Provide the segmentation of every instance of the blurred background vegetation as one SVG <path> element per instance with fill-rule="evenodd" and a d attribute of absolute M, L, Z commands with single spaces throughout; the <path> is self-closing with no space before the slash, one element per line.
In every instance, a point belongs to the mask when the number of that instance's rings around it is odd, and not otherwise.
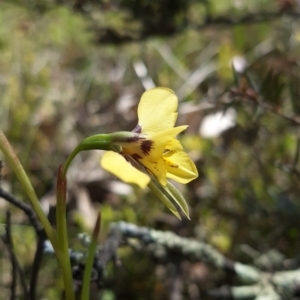
<path fill-rule="evenodd" d="M 179 186 L 188 201 L 191 211 L 191 220 L 177 221 L 151 193 L 122 183 L 99 167 L 100 152 L 83 153 L 72 164 L 69 176 L 69 206 L 68 215 L 71 246 L 81 248 L 76 235 L 81 232 L 90 232 L 100 208 L 102 215 L 101 239 L 105 239 L 111 222 L 122 220 L 161 230 L 170 230 L 181 236 L 194 238 L 212 244 L 228 258 L 250 264 L 260 255 L 274 249 L 287 258 L 297 258 L 300 245 L 299 157 L 300 145 L 300 83 L 299 79 L 300 29 L 300 5 L 298 0 L 172 0 L 47 0 L 13 0 L 0 2 L 0 127 L 7 135 L 29 175 L 45 210 L 55 203 L 54 184 L 58 167 L 82 138 L 92 134 L 134 129 L 137 122 L 136 109 L 140 96 L 145 90 L 155 86 L 164 86 L 173 89 L 180 99 L 178 124 L 188 124 L 189 128 L 180 138 L 185 148 L 197 165 L 200 176 L 187 186 Z M 101 290 L 102 299 L 172 299 L 170 291 L 176 277 L 182 286 L 180 299 L 211 299 L 205 294 L 208 289 L 237 283 L 234 277 L 198 262 L 182 261 L 175 269 L 174 264 L 156 261 L 142 252 L 137 252 L 128 247 L 120 249 L 120 266 L 108 266 L 106 277 Z M 35 234 L 24 213 L 0 199 L 0 223 L 5 224 L 5 211 L 10 207 L 12 214 L 12 230 L 15 252 L 26 275 L 30 273 L 35 247 Z M 61 299 L 62 283 L 54 257 L 44 257 L 37 288 L 38 299 Z M 0 299 L 9 299 L 11 277 L 9 256 L 3 243 L 0 243 Z M 23 201 L 27 200 L 16 178 L 3 159 L 1 186 Z M 260 268 L 273 271 L 275 267 L 265 264 Z M 0 225 L 1 235 L 5 227 Z"/>

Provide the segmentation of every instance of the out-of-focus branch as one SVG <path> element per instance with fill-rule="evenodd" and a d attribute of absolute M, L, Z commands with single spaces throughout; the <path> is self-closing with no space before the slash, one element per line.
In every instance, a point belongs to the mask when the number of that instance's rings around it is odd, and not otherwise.
<path fill-rule="evenodd" d="M 146 244 L 154 243 L 163 246 L 167 251 L 178 252 L 186 258 L 193 260 L 202 261 L 220 269 L 235 271 L 234 272 L 241 282 L 251 284 L 247 286 L 222 288 L 211 291 L 211 295 L 217 297 L 224 297 L 227 292 L 226 299 L 268 299 L 276 300 L 282 299 L 282 292 L 292 295 L 297 292 L 297 288 L 300 284 L 300 269 L 288 271 L 270 273 L 259 271 L 256 267 L 247 265 L 237 262 L 233 262 L 227 259 L 212 246 L 192 239 L 180 237 L 171 232 L 163 232 L 123 222 L 112 224 L 112 232 L 120 230 L 124 238 L 136 238 L 142 241 Z M 225 289 L 227 291 L 224 295 Z"/>
<path fill-rule="evenodd" d="M 127 33 L 127 34 L 119 33 L 117 29 L 106 27 L 95 29 L 98 32 L 100 32 L 97 37 L 97 43 L 104 44 L 121 44 L 131 42 L 142 41 L 156 36 L 163 37 L 168 37 L 176 35 L 181 33 L 186 30 L 190 28 L 198 31 L 207 28 L 222 26 L 223 27 L 227 27 L 246 24 L 252 24 L 265 22 L 269 22 L 283 16 L 287 16 L 291 18 L 297 19 L 300 17 L 300 13 L 295 11 L 289 11 L 279 10 L 274 12 L 265 12 L 249 13 L 243 16 L 234 18 L 226 17 L 219 17 L 213 18 L 209 16 L 206 17 L 204 22 L 198 24 L 187 21 L 184 26 L 176 26 L 174 23 L 172 27 L 167 27 L 165 31 L 162 26 L 159 31 L 157 30 L 145 30 L 141 29 L 140 32 L 131 35 Z"/>
<path fill-rule="evenodd" d="M 286 115 L 274 107 L 264 101 L 261 96 L 259 96 L 257 92 L 251 89 L 244 91 L 238 88 L 234 88 L 230 90 L 230 97 L 248 104 L 258 106 L 267 111 L 283 119 L 284 119 L 291 124 L 299 126 L 300 124 L 300 117 L 298 116 L 295 117 Z"/>
<path fill-rule="evenodd" d="M 44 238 L 45 236 L 44 232 L 38 220 L 36 215 L 31 206 L 17 199 L 12 195 L 4 190 L 3 190 L 0 185 L 0 198 L 2 198 L 20 209 L 24 211 L 24 212 L 27 216 L 30 222 L 34 228 L 38 236 Z"/>
<path fill-rule="evenodd" d="M 254 23 L 267 22 L 278 18 L 284 15 L 297 19 L 300 15 L 300 13 L 299 13 L 295 11 L 291 11 L 277 10 L 279 11 L 269 12 L 264 12 L 250 13 L 246 14 L 243 16 L 235 18 L 222 17 L 212 18 L 208 17 L 205 21 L 204 23 L 197 25 L 194 26 L 195 29 L 202 29 L 206 27 L 212 26 L 216 26 L 220 25 L 225 26 L 231 26 L 245 24 L 250 24 Z"/>
<path fill-rule="evenodd" d="M 218 268 L 228 270 L 228 262 L 230 262 L 231 268 L 242 283 L 253 284 L 248 286 L 232 287 L 217 289 L 210 291 L 211 296 L 218 298 L 229 299 L 235 299 L 278 300 L 283 299 L 282 294 L 291 296 L 295 294 L 300 284 L 300 269 L 288 271 L 276 272 L 273 273 L 263 272 L 252 266 L 245 265 L 238 262 L 232 262 L 227 259 L 209 244 L 204 243 L 191 239 L 179 237 L 173 233 L 158 231 L 122 222 L 113 225 L 113 228 L 120 228 L 124 237 L 137 238 L 146 243 L 154 243 L 162 245 L 168 250 L 176 251 L 188 258 L 208 263 Z"/>
<path fill-rule="evenodd" d="M 96 254 L 97 259 L 95 263 L 95 265 L 97 268 L 101 267 L 101 269 L 105 267 L 108 262 L 112 259 L 115 258 L 117 250 L 120 246 L 123 240 L 123 236 L 122 232 L 119 227 L 115 226 L 117 227 L 112 227 L 109 233 L 108 237 L 102 247 L 97 251 L 97 256 Z"/>
<path fill-rule="evenodd" d="M 262 101 L 258 101 L 257 104 L 264 109 L 286 120 L 292 124 L 295 125 L 300 125 L 300 120 L 297 118 L 288 116 L 282 113 L 275 108 L 268 104 Z"/>
<path fill-rule="evenodd" d="M 14 300 L 16 296 L 17 278 L 17 268 L 16 261 L 12 248 L 11 228 L 11 220 L 10 222 L 11 216 L 9 211 L 7 211 L 6 214 L 6 226 L 5 235 L 2 239 L 3 241 L 6 245 L 10 256 L 12 272 L 11 271 L 12 277 L 11 286 L 10 288 L 11 292 L 10 299 L 13 300 Z"/>
<path fill-rule="evenodd" d="M 168 250 L 176 251 L 188 258 L 192 260 L 202 261 L 209 264 L 222 269 L 232 268 L 232 262 L 228 260 L 220 253 L 209 244 L 204 243 L 191 239 L 179 237 L 179 236 L 171 232 L 157 231 L 149 228 L 143 227 L 139 227 L 133 224 L 123 222 L 119 222 L 112 225 L 112 230 L 116 230 L 117 227 L 121 231 L 124 238 L 136 238 L 145 243 L 146 244 L 154 243 L 163 246 Z"/>
<path fill-rule="evenodd" d="M 32 266 L 30 282 L 30 286 L 29 290 L 30 300 L 35 300 L 36 298 L 36 291 L 38 279 L 38 276 L 41 265 L 43 254 L 45 238 L 38 238 L 35 255 L 34 258 Z"/>
<path fill-rule="evenodd" d="M 162 255 L 169 260 L 176 259 L 188 259 L 192 261 L 200 261 L 208 264 L 216 268 L 234 273 L 239 280 L 246 285 L 240 286 L 229 286 L 223 287 L 209 291 L 210 295 L 215 298 L 243 300 L 241 299 L 272 300 L 280 300 L 285 295 L 291 296 L 299 293 L 300 279 L 300 269 L 284 271 L 270 272 L 262 271 L 256 267 L 251 265 L 247 265 L 229 260 L 210 244 L 205 243 L 189 238 L 181 237 L 171 232 L 166 232 L 154 230 L 150 228 L 136 226 L 136 225 L 124 222 L 112 223 L 107 240 L 99 248 L 95 256 L 94 270 L 97 275 L 92 279 L 98 281 L 103 279 L 104 270 L 108 262 L 115 258 L 117 250 L 127 238 L 133 238 L 137 239 L 146 247 L 152 244 L 160 247 L 160 256 Z M 84 256 L 80 253 L 69 252 L 73 260 L 82 262 Z M 139 249 L 144 250 L 144 246 Z M 86 240 L 87 245 L 89 240 Z"/>
<path fill-rule="evenodd" d="M 31 224 L 34 228 L 38 237 L 36 251 L 32 267 L 29 292 L 28 296 L 31 300 L 35 300 L 35 293 L 37 285 L 38 275 L 42 259 L 44 246 L 44 242 L 46 239 L 46 235 L 39 222 L 36 215 L 31 206 L 17 199 L 13 195 L 3 190 L 0 186 L 0 197 L 22 210 L 27 216 Z M 9 230 L 9 226 L 7 224 L 7 230 Z M 10 254 L 14 256 L 14 253 Z M 13 259 L 12 264 L 13 266 Z"/>
<path fill-rule="evenodd" d="M 6 214 L 6 229 L 5 236 L 2 237 L 2 240 L 6 246 L 10 256 L 12 267 L 12 276 L 11 291 L 11 295 L 10 300 L 16 299 L 17 276 L 18 273 L 19 275 L 21 284 L 23 291 L 23 295 L 25 300 L 29 300 L 29 294 L 26 282 L 25 275 L 19 263 L 13 250 L 13 244 L 11 236 L 11 221 L 10 223 L 11 216 L 9 211 L 7 211 Z"/>

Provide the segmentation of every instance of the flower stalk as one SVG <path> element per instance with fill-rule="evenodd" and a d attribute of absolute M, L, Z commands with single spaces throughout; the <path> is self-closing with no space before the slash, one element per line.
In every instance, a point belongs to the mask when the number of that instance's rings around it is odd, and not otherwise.
<path fill-rule="evenodd" d="M 93 267 L 94 259 L 95 254 L 97 246 L 97 241 L 100 233 L 101 223 L 101 213 L 99 212 L 94 228 L 91 238 L 91 241 L 89 245 L 86 262 L 85 265 L 83 281 L 81 295 L 81 300 L 85 300 L 91 298 L 89 297 L 90 287 L 91 275 Z"/>
<path fill-rule="evenodd" d="M 69 254 L 68 239 L 67 229 L 66 208 L 67 184 L 67 179 L 63 175 L 62 171 L 64 166 L 60 165 L 58 169 L 57 181 L 56 192 L 56 197 L 57 201 L 56 204 L 56 228 L 59 246 L 63 256 L 64 268 L 65 272 L 63 273 L 66 293 L 74 294 L 73 289 L 73 281 L 72 272 Z"/>
<path fill-rule="evenodd" d="M 70 269 L 66 263 L 64 254 L 60 246 L 60 242 L 56 233 L 52 227 L 47 217 L 41 207 L 39 200 L 31 183 L 22 165 L 3 132 L 0 129 L 0 149 L 19 180 L 30 200 L 31 204 L 41 223 L 53 247 L 56 256 L 62 271 L 65 287 L 66 300 L 73 300 L 75 299 L 73 287 L 72 274 Z"/>
<path fill-rule="evenodd" d="M 65 178 L 69 167 L 71 163 L 77 154 L 82 151 L 93 150 L 117 150 L 117 147 L 112 145 L 112 135 L 110 134 L 98 134 L 86 138 L 80 142 L 68 157 L 63 167 L 62 173 L 62 177 L 64 177 Z"/>

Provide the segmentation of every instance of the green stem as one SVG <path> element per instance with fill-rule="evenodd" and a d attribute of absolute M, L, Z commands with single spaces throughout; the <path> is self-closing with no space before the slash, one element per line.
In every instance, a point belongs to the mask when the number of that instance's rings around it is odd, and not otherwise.
<path fill-rule="evenodd" d="M 54 249 L 57 258 L 62 270 L 66 293 L 66 300 L 75 300 L 72 281 L 72 275 L 69 270 L 66 266 L 65 262 L 65 258 L 59 246 L 59 242 L 57 236 L 50 223 L 47 217 L 42 209 L 39 201 L 37 196 L 27 175 L 23 167 L 3 132 L 0 129 L 0 149 L 4 154 L 6 159 L 15 173 L 23 187 L 29 198 L 32 206 L 39 219 L 42 224 L 47 236 L 51 243 Z"/>
<path fill-rule="evenodd" d="M 60 250 L 62 251 L 65 273 L 64 275 L 65 289 L 66 294 L 70 297 L 74 297 L 72 272 L 69 254 L 68 237 L 67 230 L 66 207 L 67 179 L 62 177 L 62 170 L 63 168 L 61 164 L 58 169 L 57 182 L 57 192 L 56 215 L 56 228 Z"/>
<path fill-rule="evenodd" d="M 94 135 L 87 138 L 82 141 L 71 153 L 68 157 L 65 164 L 64 165 L 62 175 L 64 177 L 66 177 L 67 172 L 70 165 L 72 161 L 79 152 L 89 150 L 113 150 L 112 145 L 112 135 L 108 134 L 97 134 L 99 135 Z"/>
<path fill-rule="evenodd" d="M 98 236 L 100 232 L 101 220 L 101 213 L 99 212 L 98 218 L 97 218 L 92 236 L 90 244 L 88 249 L 88 253 L 84 271 L 83 284 L 82 283 L 81 299 L 84 300 L 89 299 L 90 285 L 91 274 L 94 261 L 95 251 L 96 251 L 97 243 Z"/>
<path fill-rule="evenodd" d="M 15 173 L 27 194 L 36 213 L 45 230 L 48 237 L 52 244 L 54 249 L 58 249 L 58 241 L 54 231 L 49 221 L 41 207 L 38 199 L 29 179 L 24 169 L 15 153 L 9 143 L 4 133 L 0 129 L 0 148 L 4 154 L 6 159 Z"/>

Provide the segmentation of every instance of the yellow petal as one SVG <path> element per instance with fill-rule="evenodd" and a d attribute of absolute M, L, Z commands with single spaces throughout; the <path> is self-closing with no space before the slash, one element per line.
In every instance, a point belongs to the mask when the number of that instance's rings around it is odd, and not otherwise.
<path fill-rule="evenodd" d="M 152 162 L 159 160 L 162 156 L 166 148 L 166 145 L 171 142 L 171 139 L 176 140 L 173 138 L 188 127 L 184 125 L 156 133 L 151 132 L 144 134 L 140 134 L 140 139 L 137 139 L 137 141 L 123 142 L 119 143 L 122 147 L 122 151 L 126 154 L 140 159 L 144 158 Z"/>
<path fill-rule="evenodd" d="M 112 151 L 107 151 L 102 157 L 101 161 L 101 165 L 104 169 L 113 174 L 117 177 L 123 181 L 127 183 L 132 183 L 136 184 L 142 188 L 146 188 L 150 181 L 150 177 L 132 166 L 131 164 L 127 162 L 123 156 L 117 153 Z"/>
<path fill-rule="evenodd" d="M 188 128 L 188 125 L 183 125 L 175 127 L 174 127 L 163 131 L 156 135 L 164 135 L 169 136 L 174 138 L 176 136 L 180 133 Z"/>
<path fill-rule="evenodd" d="M 167 174 L 167 178 L 169 178 L 181 183 L 185 184 L 198 177 L 198 172 L 196 166 L 186 153 L 182 151 L 177 151 L 179 152 L 171 153 L 167 153 L 164 155 L 164 159 L 166 166 Z"/>
<path fill-rule="evenodd" d="M 161 185 L 166 186 L 167 182 L 166 176 L 167 174 L 165 163 L 163 159 L 161 158 L 154 162 L 146 159 L 142 159 L 140 160 L 141 164 L 145 166 L 157 179 L 160 183 Z"/>
<path fill-rule="evenodd" d="M 142 128 L 142 132 L 156 132 L 163 131 L 170 128 L 174 127 L 177 117 L 178 100 L 175 94 L 172 90 L 166 88 L 158 87 L 159 88 L 154 88 L 147 91 L 142 95 L 138 108 L 138 112 L 139 124 Z"/>
<path fill-rule="evenodd" d="M 162 157 L 165 151 L 168 146 L 173 140 L 176 141 L 174 137 L 178 135 L 181 132 L 185 130 L 188 126 L 184 125 L 180 126 L 156 133 L 149 133 L 145 134 L 145 135 L 149 141 L 150 139 L 153 143 L 150 151 L 149 152 L 148 159 L 152 161 L 156 161 Z M 145 158 L 147 157 L 146 155 Z"/>
<path fill-rule="evenodd" d="M 166 149 L 165 153 L 166 155 L 168 154 L 169 156 L 176 152 L 181 151 L 183 151 L 183 148 L 181 144 L 177 139 L 173 138 L 172 140 L 171 138 L 166 146 L 165 151 Z"/>

